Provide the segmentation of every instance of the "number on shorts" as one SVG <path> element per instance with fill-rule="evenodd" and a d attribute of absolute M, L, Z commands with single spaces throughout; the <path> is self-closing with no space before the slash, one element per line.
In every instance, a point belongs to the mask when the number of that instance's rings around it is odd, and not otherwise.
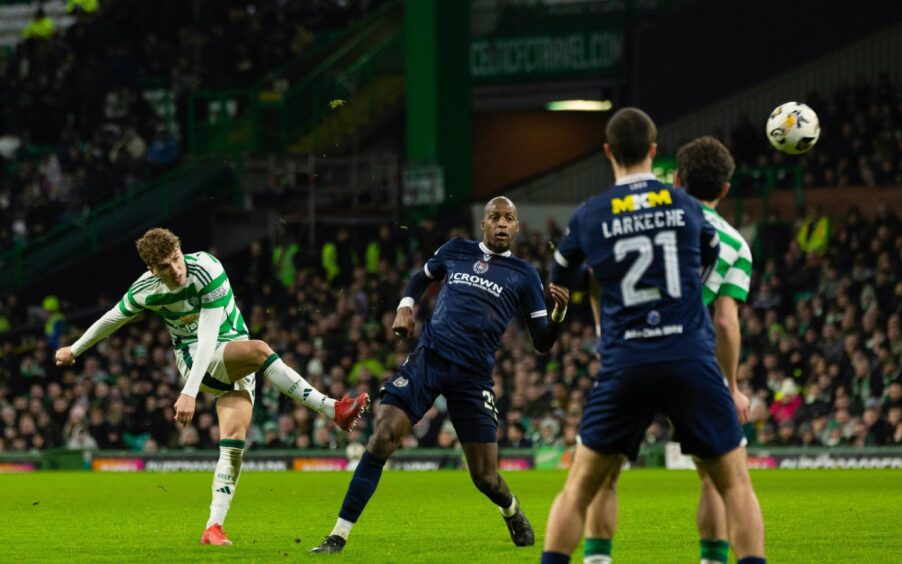
<path fill-rule="evenodd" d="M 494 396 L 491 390 L 483 390 L 483 396 L 485 400 L 484 405 L 491 413 L 497 422 L 498 417 L 498 413 L 495 404 Z"/>

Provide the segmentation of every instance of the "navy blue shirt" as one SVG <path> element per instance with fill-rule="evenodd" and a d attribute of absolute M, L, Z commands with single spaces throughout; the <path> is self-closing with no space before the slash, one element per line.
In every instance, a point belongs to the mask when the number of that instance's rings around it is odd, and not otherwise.
<path fill-rule="evenodd" d="M 480 376 L 490 377 L 495 363 L 495 355 L 508 322 L 516 315 L 527 321 L 532 321 L 547 317 L 543 288 L 538 272 L 532 265 L 508 252 L 496 255 L 483 244 L 456 237 L 440 247 L 424 266 L 424 272 L 431 280 L 445 279 L 437 300 L 435 309 L 420 338 L 420 345 L 430 349 L 447 360 L 468 368 Z"/>
<path fill-rule="evenodd" d="M 576 211 L 570 222 L 568 231 L 556 249 L 552 280 L 566 284 L 585 259 L 600 285 L 602 338 L 598 348 L 604 370 L 617 370 L 634 365 L 690 359 L 714 359 L 714 331 L 702 299 L 703 274 L 702 267 L 709 268 L 715 263 L 719 249 L 718 233 L 705 219 L 699 202 L 683 191 L 661 183 L 649 173 L 628 176 L 605 193 L 592 198 Z"/>

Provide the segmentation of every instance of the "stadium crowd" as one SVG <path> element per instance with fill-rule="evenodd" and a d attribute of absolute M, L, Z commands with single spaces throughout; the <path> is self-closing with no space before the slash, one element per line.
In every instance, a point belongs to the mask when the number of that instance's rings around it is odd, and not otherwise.
<path fill-rule="evenodd" d="M 751 446 L 828 446 L 902 445 L 902 327 L 902 233 L 898 217 L 885 207 L 869 220 L 852 208 L 837 226 L 826 224 L 824 246 L 812 248 L 804 217 L 793 227 L 769 221 L 742 226 L 758 251 L 749 302 L 741 310 L 743 337 L 739 377 L 743 391 L 752 399 L 752 420 L 744 427 Z M 345 231 L 324 245 L 323 260 L 305 261 L 288 251 L 292 246 L 255 242 L 242 255 L 222 257 L 252 336 L 265 340 L 314 385 L 336 397 L 351 389 L 375 393 L 416 342 L 395 338 L 390 326 L 406 279 L 444 238 L 428 224 L 417 230 L 382 228 L 372 240 L 355 240 Z M 61 370 L 53 365 L 53 345 L 48 338 L 0 338 L 0 452 L 60 447 L 146 450 L 214 447 L 219 439 L 211 396 L 200 394 L 194 424 L 179 431 L 172 422 L 173 404 L 181 388 L 167 330 L 155 316 L 127 325 L 80 358 L 76 366 Z M 550 355 L 536 355 L 524 327 L 513 322 L 504 337 L 494 375 L 496 400 L 501 422 L 500 443 L 504 447 L 573 446 L 585 397 L 599 364 L 595 354 L 595 330 L 585 294 L 575 294 L 565 330 Z M 253 448 L 335 449 L 366 438 L 372 423 L 370 415 L 350 434 L 339 433 L 332 422 L 290 402 L 259 378 L 251 440 Z M 452 448 L 457 441 L 441 398 L 403 442 L 404 447 Z M 547 241 L 559 238 L 560 230 L 551 222 L 547 234 L 526 230 L 515 244 L 515 253 L 536 265 L 546 281 L 551 258 Z M 0 329 L 27 324 L 28 310 L 11 295 L 0 307 Z M 670 440 L 669 423 L 661 418 L 649 426 L 645 443 L 650 445 Z M 438 290 L 436 283 L 416 308 L 418 324 L 428 318 Z M 60 342 L 72 342 L 93 319 L 66 325 Z M 119 296 L 109 296 L 104 305 L 112 305 Z"/>
<path fill-rule="evenodd" d="M 203 89 L 244 87 L 254 83 L 268 72 L 300 56 L 318 40 L 347 27 L 349 23 L 381 5 L 381 0 L 283 2 L 278 0 L 131 2 L 127 0 L 102 0 L 99 11 L 80 15 L 72 26 L 45 36 L 31 36 L 10 53 L 0 55 L 0 251 L 34 237 L 54 225 L 123 193 L 179 163 L 188 119 L 187 94 Z M 146 91 L 164 92 L 176 114 L 170 119 L 147 100 Z"/>

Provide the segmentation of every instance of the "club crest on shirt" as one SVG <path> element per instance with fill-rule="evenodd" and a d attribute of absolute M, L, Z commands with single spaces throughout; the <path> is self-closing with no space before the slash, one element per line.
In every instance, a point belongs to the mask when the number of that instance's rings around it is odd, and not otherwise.
<path fill-rule="evenodd" d="M 478 260 L 474 263 L 473 268 L 474 272 L 478 274 L 483 274 L 489 270 L 489 262 L 482 260 Z"/>
<path fill-rule="evenodd" d="M 649 325 L 656 326 L 661 323 L 661 315 L 657 310 L 653 310 L 647 314 L 647 322 Z"/>
<path fill-rule="evenodd" d="M 394 386 L 398 388 L 402 388 L 408 385 L 408 380 L 403 376 L 401 376 L 397 378 L 392 382 Z"/>

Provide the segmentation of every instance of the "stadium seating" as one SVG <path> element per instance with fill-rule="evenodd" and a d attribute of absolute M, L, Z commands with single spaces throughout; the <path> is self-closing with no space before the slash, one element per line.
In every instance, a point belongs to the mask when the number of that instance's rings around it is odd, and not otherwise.
<path fill-rule="evenodd" d="M 0 251 L 46 231 L 52 224 L 70 219 L 176 166 L 183 156 L 187 129 L 187 95 L 201 89 L 243 87 L 332 37 L 382 2 L 354 2 L 282 3 L 271 0 L 255 0 L 241 3 L 215 2 L 199 7 L 178 2 L 134 3 L 121 0 L 105 0 L 96 14 L 81 16 L 49 38 L 33 38 L 19 44 L 14 51 L 0 57 L 0 89 L 4 102 L 0 118 L 0 154 L 3 166 L 0 183 Z M 261 38 L 255 31 L 260 29 L 268 30 Z"/>
<path fill-rule="evenodd" d="M 804 217 L 794 226 L 768 221 L 741 227 L 761 251 L 755 268 L 750 303 L 742 309 L 743 353 L 739 374 L 744 391 L 753 399 L 753 421 L 745 427 L 752 446 L 803 445 L 852 446 L 902 444 L 902 399 L 900 309 L 902 305 L 902 237 L 898 217 L 886 209 L 867 219 L 852 209 L 835 225 L 825 251 L 802 252 L 812 241 L 799 231 Z M 117 448 L 145 450 L 210 447 L 219 439 L 210 397 L 200 396 L 195 425 L 179 432 L 171 423 L 172 406 L 179 390 L 168 334 L 156 317 L 127 326 L 65 371 L 53 366 L 49 338 L 28 333 L 4 339 L 0 385 L 0 451 L 20 451 L 51 446 Z M 239 256 L 223 257 L 252 334 L 266 340 L 315 385 L 335 396 L 352 389 L 373 393 L 408 352 L 411 342 L 396 341 L 390 327 L 406 274 L 416 268 L 442 237 L 429 230 L 410 236 L 391 232 L 387 237 L 342 241 L 342 255 L 357 256 L 357 265 L 342 264 L 347 271 L 332 283 L 316 264 L 302 263 L 288 275 L 288 287 L 276 275 L 268 242 L 261 241 Z M 502 419 L 502 446 L 573 445 L 583 401 L 598 363 L 594 353 L 594 328 L 584 304 L 572 307 L 567 329 L 549 356 L 535 356 L 525 328 L 513 325 L 505 339 L 495 371 L 497 403 Z M 367 437 L 370 421 L 351 434 L 338 433 L 331 423 L 288 401 L 261 380 L 251 441 L 255 447 L 335 449 Z M 439 402 L 404 442 L 405 446 L 453 447 L 454 439 L 443 405 Z M 550 259 L 544 233 L 522 233 L 515 252 L 537 265 L 545 277 Z M 17 327 L 28 324 L 28 310 L 9 297 L 0 308 L 0 326 Z M 670 439 L 667 422 L 659 419 L 650 427 L 645 442 L 653 444 Z M 90 316 L 68 322 L 62 339 L 69 340 L 91 321 Z M 371 242 L 379 252 L 379 267 L 368 272 L 363 261 Z M 420 323 L 431 313 L 435 288 L 416 312 Z"/>

